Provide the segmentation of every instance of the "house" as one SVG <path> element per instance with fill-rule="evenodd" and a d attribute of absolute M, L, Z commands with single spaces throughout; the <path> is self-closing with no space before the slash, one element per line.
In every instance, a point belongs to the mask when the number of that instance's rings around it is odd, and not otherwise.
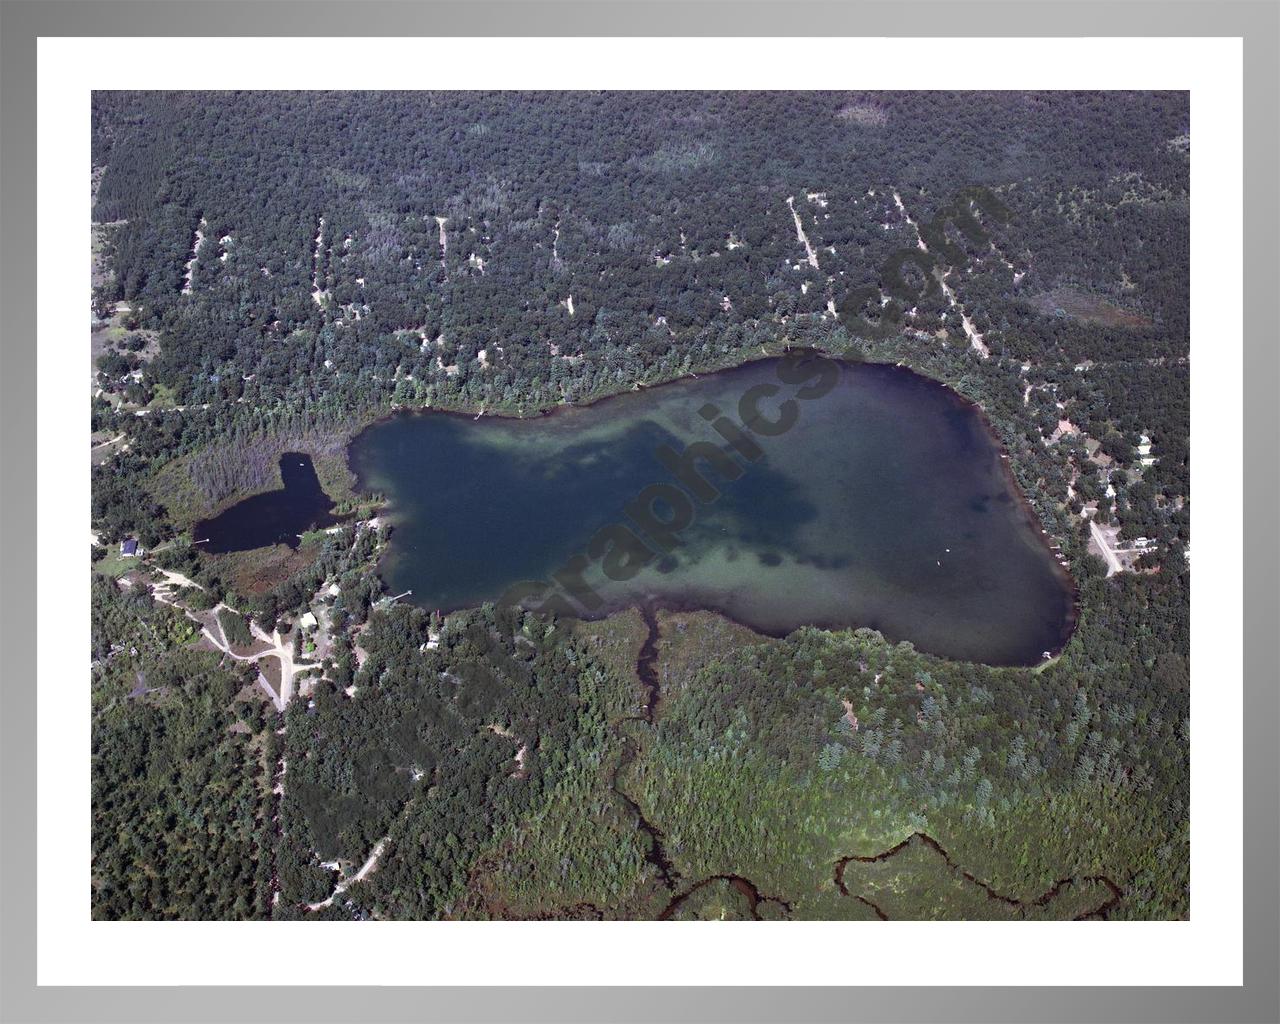
<path fill-rule="evenodd" d="M 306 630 L 315 629 L 317 626 L 317 617 L 309 610 L 299 618 L 299 625 L 301 629 Z"/>
<path fill-rule="evenodd" d="M 1048 440 L 1051 443 L 1055 443 L 1065 436 L 1081 434 L 1079 429 L 1070 419 L 1064 418 L 1059 420 L 1055 429 Z"/>
<path fill-rule="evenodd" d="M 134 538 L 130 537 L 121 541 L 120 548 L 120 555 L 126 557 L 136 557 L 142 553 L 138 541 Z"/>

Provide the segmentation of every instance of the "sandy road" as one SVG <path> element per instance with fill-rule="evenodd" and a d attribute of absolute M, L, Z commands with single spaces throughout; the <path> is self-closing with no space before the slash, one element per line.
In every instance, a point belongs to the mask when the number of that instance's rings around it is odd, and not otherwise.
<path fill-rule="evenodd" d="M 199 256 L 199 251 L 205 239 L 204 230 L 208 225 L 204 217 L 202 217 L 195 232 L 190 259 L 185 265 L 184 283 L 181 289 L 181 294 L 186 295 L 191 294 L 193 289 L 193 272 Z"/>
<path fill-rule="evenodd" d="M 1124 567 L 1115 552 L 1108 543 L 1106 538 L 1094 520 L 1090 519 L 1090 526 L 1091 535 L 1108 566 L 1107 576 L 1123 571 Z"/>
<path fill-rule="evenodd" d="M 332 894 L 324 900 L 306 905 L 308 910 L 315 911 L 325 908 L 333 904 L 334 900 L 351 886 L 363 880 L 376 868 L 385 847 L 387 839 L 383 838 L 376 843 L 369 857 L 351 878 L 344 878 L 338 882 Z"/>
<path fill-rule="evenodd" d="M 947 267 L 943 269 L 935 269 L 934 275 L 950 307 L 959 312 L 963 330 L 970 343 L 971 348 L 984 360 L 990 358 L 990 351 L 982 335 L 961 303 L 947 279 L 953 268 Z M 925 253 L 929 252 L 918 225 L 911 217 L 896 189 L 892 194 L 897 208 L 903 215 L 906 220 L 916 231 L 918 248 Z"/>
<path fill-rule="evenodd" d="M 794 197 L 788 197 L 786 202 L 794 221 L 798 241 L 803 245 L 809 265 L 816 270 L 821 270 L 817 255 L 804 230 L 800 216 L 794 205 Z"/>
<path fill-rule="evenodd" d="M 200 626 L 201 632 L 219 651 L 237 661 L 257 663 L 264 658 L 275 657 L 280 665 L 280 685 L 278 693 L 273 689 L 263 673 L 259 671 L 258 683 L 270 696 L 277 709 L 282 712 L 295 694 L 295 678 L 298 673 L 320 667 L 318 662 L 294 661 L 292 642 L 284 642 L 277 628 L 269 635 L 254 622 L 250 621 L 250 632 L 256 640 L 268 645 L 268 649 L 249 655 L 242 655 L 235 652 L 225 634 L 218 613 L 224 609 L 239 614 L 235 609 L 221 602 L 209 611 L 216 628 L 216 635 L 209 622 L 178 603 L 174 597 L 174 589 L 178 587 L 203 588 L 182 574 L 168 570 L 156 568 L 165 578 L 165 582 L 155 585 L 154 592 L 156 600 L 182 610 L 187 617 Z"/>

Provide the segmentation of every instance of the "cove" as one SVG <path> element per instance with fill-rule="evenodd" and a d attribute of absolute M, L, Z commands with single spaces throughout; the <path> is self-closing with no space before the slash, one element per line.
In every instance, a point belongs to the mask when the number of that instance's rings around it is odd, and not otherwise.
<path fill-rule="evenodd" d="M 330 513 L 335 504 L 322 489 L 309 455 L 287 451 L 280 456 L 279 465 L 283 488 L 252 496 L 237 503 L 216 517 L 198 522 L 193 529 L 193 536 L 202 549 L 210 553 L 222 553 L 284 544 L 294 549 L 298 547 L 300 534 L 312 529 L 326 528 L 338 522 Z"/>
<path fill-rule="evenodd" d="M 369 427 L 353 440 L 347 457 L 361 489 L 385 494 L 394 533 L 379 570 L 390 589 L 429 609 L 447 611 L 500 599 L 523 580 L 554 584 L 554 592 L 538 591 L 543 609 L 563 607 L 568 592 L 591 599 L 572 601 L 575 613 L 594 618 L 631 604 L 715 610 L 767 635 L 782 636 L 805 624 L 831 629 L 867 627 L 940 656 L 995 665 L 1030 665 L 1062 647 L 1074 626 L 1074 587 L 1048 547 L 979 410 L 949 388 L 902 368 L 820 359 L 833 376 L 829 388 L 788 370 L 788 360 L 767 359 L 703 377 L 636 391 L 528 421 L 432 412 L 401 413 Z M 592 540 L 621 525 L 647 540 L 653 555 L 626 579 L 607 576 Z M 654 497 L 637 523 L 637 496 L 681 487 L 694 514 L 661 544 L 662 522 L 678 518 L 675 503 Z M 673 457 L 702 441 L 727 455 L 680 462 Z M 759 430 L 743 424 L 744 396 L 750 395 Z M 736 424 L 741 450 L 730 442 Z"/>

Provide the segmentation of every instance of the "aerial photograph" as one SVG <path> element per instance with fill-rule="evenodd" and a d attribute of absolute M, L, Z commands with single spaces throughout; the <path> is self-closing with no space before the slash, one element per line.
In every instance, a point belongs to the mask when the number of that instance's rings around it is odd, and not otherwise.
<path fill-rule="evenodd" d="M 350 921 L 1188 920 L 1190 913 L 1190 108 L 1188 92 L 1001 92 L 655 91 L 98 91 L 92 95 L 90 360 L 92 913 L 95 920 Z"/>

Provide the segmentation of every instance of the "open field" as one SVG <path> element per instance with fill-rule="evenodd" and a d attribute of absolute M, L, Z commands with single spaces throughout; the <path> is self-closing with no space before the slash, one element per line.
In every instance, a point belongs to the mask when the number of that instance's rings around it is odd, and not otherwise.
<path fill-rule="evenodd" d="M 1067 287 L 1061 287 L 1026 300 L 1036 311 L 1048 316 L 1065 316 L 1084 322 L 1124 328 L 1139 329 L 1153 326 L 1150 318 L 1139 312 L 1116 305 L 1104 297 Z"/>

